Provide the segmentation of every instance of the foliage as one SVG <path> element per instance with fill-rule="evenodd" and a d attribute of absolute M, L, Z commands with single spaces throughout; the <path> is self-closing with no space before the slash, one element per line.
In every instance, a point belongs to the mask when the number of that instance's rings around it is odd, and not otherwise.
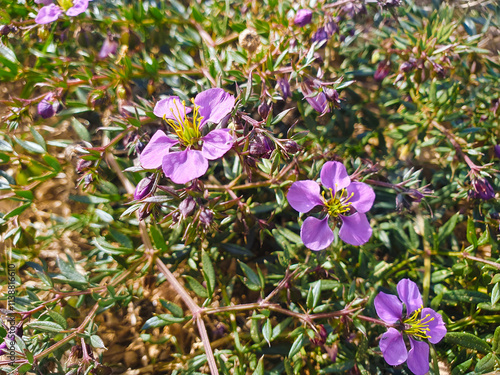
<path fill-rule="evenodd" d="M 300 3 L 289 1 L 91 1 L 87 12 L 39 26 L 34 20 L 43 4 L 20 0 L 7 2 L 0 11 L 0 78 L 2 82 L 0 150 L 0 232 L 3 244 L 2 275 L 6 286 L 15 285 L 15 304 L 10 307 L 6 291 L 0 334 L 6 344 L 15 341 L 15 361 L 2 357 L 1 370 L 16 373 L 106 374 L 141 368 L 141 373 L 304 374 L 346 373 L 351 374 L 410 373 L 406 365 L 388 366 L 378 345 L 387 324 L 377 318 L 373 302 L 379 291 L 394 295 L 399 281 L 406 278 L 418 283 L 425 305 L 442 315 L 448 332 L 442 342 L 431 346 L 430 374 L 485 374 L 500 370 L 500 330 L 499 185 L 499 136 L 500 64 L 495 33 L 500 23 L 500 6 L 494 2 L 413 4 L 396 1 L 309 1 L 301 5 L 313 11 L 311 22 L 293 22 Z M 139 156 L 158 129 L 170 132 L 168 124 L 152 112 L 159 99 L 175 95 L 187 103 L 199 93 L 216 86 L 235 96 L 236 103 L 229 116 L 209 130 L 227 128 L 235 141 L 230 151 L 210 163 L 206 174 L 184 185 L 174 184 L 160 169 L 144 170 Z M 368 243 L 354 247 L 337 238 L 340 222 L 334 227 L 335 241 L 323 251 L 311 251 L 304 246 L 299 231 L 307 216 L 296 212 L 287 201 L 288 190 L 296 181 L 319 180 L 322 168 L 329 160 L 344 163 L 351 180 L 372 186 L 377 198 L 367 216 L 373 232 Z M 22 328 L 8 338 L 11 324 Z M 15 281 L 8 279 L 14 263 Z"/>

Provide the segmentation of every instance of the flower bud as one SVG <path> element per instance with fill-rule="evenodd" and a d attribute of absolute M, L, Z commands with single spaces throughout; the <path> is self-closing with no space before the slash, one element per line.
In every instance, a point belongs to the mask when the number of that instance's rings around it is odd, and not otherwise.
<path fill-rule="evenodd" d="M 153 174 L 149 176 L 144 178 L 138 183 L 134 193 L 134 199 L 136 200 L 140 200 L 144 198 L 150 194 L 154 187 L 156 180 L 156 176 Z"/>
<path fill-rule="evenodd" d="M 313 12 L 311 10 L 307 9 L 301 9 L 299 10 L 298 10 L 294 20 L 294 24 L 300 27 L 302 27 L 310 23 L 312 19 Z"/>
<path fill-rule="evenodd" d="M 293 154 L 297 153 L 299 151 L 299 147 L 297 143 L 295 141 L 291 140 L 287 140 L 283 145 L 283 146 L 288 153 Z"/>
<path fill-rule="evenodd" d="M 11 32 L 15 32 L 19 29 L 15 26 L 9 25 L 0 25 L 0 35 L 5 36 L 9 34 Z"/>
<path fill-rule="evenodd" d="M 278 84 L 280 89 L 281 90 L 283 99 L 286 101 L 287 98 L 291 97 L 291 94 L 290 85 L 287 79 L 283 78 L 281 78 L 278 80 Z"/>
<path fill-rule="evenodd" d="M 77 162 L 76 169 L 77 173 L 82 173 L 88 169 L 92 165 L 92 161 L 88 160 L 80 159 L 79 158 Z"/>
<path fill-rule="evenodd" d="M 390 62 L 386 61 L 379 62 L 376 72 L 374 73 L 374 77 L 375 81 L 379 82 L 383 81 L 383 79 L 387 77 L 387 76 L 390 72 Z"/>
<path fill-rule="evenodd" d="M 253 139 L 250 143 L 249 148 L 249 154 L 254 157 L 260 157 L 269 158 L 270 154 L 275 149 L 274 145 L 269 138 L 259 133 Z"/>
<path fill-rule="evenodd" d="M 196 203 L 193 197 L 189 196 L 187 198 L 182 201 L 179 205 L 179 210 L 184 218 L 192 215 L 196 206 Z"/>
<path fill-rule="evenodd" d="M 267 101 L 263 101 L 258 107 L 258 112 L 262 119 L 268 118 L 267 117 L 271 108 L 271 106 Z"/>
<path fill-rule="evenodd" d="M 325 30 L 328 36 L 331 37 L 336 33 L 339 31 L 339 27 L 337 23 L 332 20 L 329 20 L 325 25 Z"/>
<path fill-rule="evenodd" d="M 214 215 L 212 210 L 203 208 L 200 214 L 199 218 L 200 222 L 206 226 L 209 226 L 213 221 Z"/>
<path fill-rule="evenodd" d="M 261 43 L 260 38 L 256 30 L 252 28 L 247 28 L 240 33 L 238 40 L 241 47 L 251 53 L 255 52 L 260 45 Z"/>
<path fill-rule="evenodd" d="M 325 94 L 326 98 L 328 101 L 336 104 L 340 104 L 339 94 L 338 94 L 337 90 L 329 88 L 323 88 L 323 93 Z"/>
<path fill-rule="evenodd" d="M 400 71 L 405 73 L 409 72 L 414 69 L 415 66 L 414 63 L 412 63 L 408 61 L 406 61 L 401 64 L 399 68 Z"/>
<path fill-rule="evenodd" d="M 497 158 L 500 158 L 500 145 L 495 145 L 494 148 L 494 153 Z"/>
<path fill-rule="evenodd" d="M 473 197 L 482 199 L 483 200 L 487 200 L 491 199 L 495 197 L 495 192 L 493 188 L 489 182 L 485 179 L 482 178 L 472 179 L 472 185 L 474 189 L 474 192 Z"/>
<path fill-rule="evenodd" d="M 38 109 L 38 113 L 43 119 L 47 119 L 55 115 L 59 107 L 59 103 L 55 97 L 54 93 L 50 92 L 39 102 L 37 109 Z"/>
<path fill-rule="evenodd" d="M 87 100 L 87 102 L 88 106 L 94 109 L 97 107 L 102 107 L 108 104 L 109 98 L 106 91 L 101 89 L 96 89 L 89 93 Z"/>
<path fill-rule="evenodd" d="M 320 27 L 313 35 L 311 39 L 312 44 L 313 43 L 315 42 L 320 43 L 329 39 L 329 37 L 327 33 L 323 27 Z"/>

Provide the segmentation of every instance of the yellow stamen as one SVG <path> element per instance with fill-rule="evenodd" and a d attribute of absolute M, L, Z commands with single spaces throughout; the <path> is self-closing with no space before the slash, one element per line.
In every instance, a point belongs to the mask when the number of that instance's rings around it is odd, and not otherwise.
<path fill-rule="evenodd" d="M 74 5 L 72 0 L 57 0 L 57 1 L 59 5 L 65 12 L 69 9 L 73 7 L 73 5 Z"/>
<path fill-rule="evenodd" d="M 418 337 L 424 339 L 428 339 L 432 337 L 427 334 L 430 330 L 429 323 L 434 320 L 434 317 L 430 318 L 430 314 L 427 314 L 423 317 L 419 318 L 421 312 L 424 306 L 421 306 L 418 310 L 414 311 L 410 317 L 403 321 L 405 327 L 404 331 L 409 335 Z"/>
<path fill-rule="evenodd" d="M 194 100 L 192 100 L 193 108 L 193 115 L 191 121 L 187 116 L 186 106 L 184 101 L 182 101 L 182 109 L 177 105 L 177 100 L 173 99 L 174 108 L 170 109 L 175 120 L 167 119 L 165 114 L 163 118 L 172 128 L 179 138 L 180 141 L 186 146 L 192 146 L 196 145 L 201 137 L 200 126 L 203 117 L 199 115 L 199 109 L 200 107 L 194 104 Z"/>
<path fill-rule="evenodd" d="M 331 197 L 330 199 L 326 199 L 324 191 L 322 194 L 325 201 L 325 206 L 327 207 L 328 213 L 331 217 L 336 218 L 340 215 L 349 212 L 351 208 L 352 202 L 348 201 L 355 195 L 352 193 L 348 196 L 347 189 L 342 189 L 334 194 L 333 189 L 329 189 Z"/>

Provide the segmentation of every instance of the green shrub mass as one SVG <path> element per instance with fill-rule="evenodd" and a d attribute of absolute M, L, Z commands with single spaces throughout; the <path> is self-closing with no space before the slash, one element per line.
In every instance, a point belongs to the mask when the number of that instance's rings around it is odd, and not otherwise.
<path fill-rule="evenodd" d="M 93 0 L 83 12 L 73 16 L 70 8 L 86 1 L 61 1 L 54 5 L 37 4 L 32 0 L 6 0 L 0 10 L 0 234 L 2 295 L 0 372 L 19 374 L 417 374 L 402 359 L 390 366 L 379 344 L 389 328 L 428 343 L 425 333 L 418 338 L 406 304 L 398 322 L 386 323 L 377 314 L 373 300 L 381 292 L 397 296 L 396 284 L 405 278 L 416 282 L 424 304 L 441 315 L 448 334 L 430 347 L 428 362 L 430 374 L 497 374 L 500 370 L 500 258 L 499 254 L 500 120 L 500 7 L 497 1 L 467 0 L 423 2 L 407 0 L 313 0 L 307 1 L 187 0 Z M 175 140 L 174 120 L 166 121 L 152 112 L 159 100 L 175 96 L 188 107 L 200 92 L 218 87 L 236 98 L 224 118 L 191 130 L 186 139 L 169 150 L 161 145 L 152 150 L 164 168 L 143 169 L 141 155 L 159 129 Z M 214 129 L 229 136 L 229 151 L 208 160 L 208 171 L 184 184 L 174 184 L 167 170 L 190 171 L 196 163 L 174 164 L 171 153 L 187 150 L 198 156 Z M 374 205 L 365 213 L 345 200 L 350 190 L 335 195 L 320 177 L 323 166 L 344 165 L 352 185 L 375 191 Z M 292 186 L 321 183 L 320 203 L 305 214 L 286 198 Z M 311 231 L 309 224 L 328 215 L 326 223 L 333 231 L 333 243 L 315 252 L 303 244 L 323 240 L 324 231 Z M 369 225 L 347 227 L 339 238 L 343 215 L 365 215 Z M 34 19 L 44 6 L 59 10 L 55 21 L 37 25 Z M 358 247 L 345 239 L 354 233 L 370 239 Z M 305 202 L 314 200 L 306 189 L 294 199 Z M 221 102 L 211 101 L 207 108 L 223 111 Z"/>

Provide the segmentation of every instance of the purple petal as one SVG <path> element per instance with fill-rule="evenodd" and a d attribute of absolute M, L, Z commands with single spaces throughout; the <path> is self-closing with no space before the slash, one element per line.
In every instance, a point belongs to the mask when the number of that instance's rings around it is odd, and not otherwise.
<path fill-rule="evenodd" d="M 397 287 L 398 294 L 401 301 L 405 304 L 407 312 L 407 316 L 409 316 L 416 310 L 423 307 L 423 302 L 422 297 L 419 291 L 416 283 L 408 279 L 403 279 L 398 282 Z"/>
<path fill-rule="evenodd" d="M 355 246 L 359 246 L 367 242 L 370 238 L 372 234 L 372 229 L 365 214 L 358 212 L 352 215 L 348 216 L 339 215 L 343 223 L 339 232 L 339 236 L 343 241 L 347 243 Z"/>
<path fill-rule="evenodd" d="M 327 215 L 322 221 L 313 217 L 308 217 L 304 222 L 302 226 L 300 235 L 303 242 L 306 247 L 312 250 L 316 251 L 321 250 L 326 248 L 333 242 L 334 238 L 334 234 L 329 225 L 328 221 L 329 217 Z"/>
<path fill-rule="evenodd" d="M 297 211 L 303 213 L 309 212 L 313 208 L 318 205 L 324 205 L 324 201 L 320 193 L 320 187 L 315 181 L 309 180 L 302 181 L 298 181 L 293 183 L 289 190 L 287 195 L 287 199 L 291 207 Z"/>
<path fill-rule="evenodd" d="M 191 112 L 191 108 L 185 107 L 179 97 L 175 96 L 170 96 L 170 97 L 163 99 L 156 103 L 153 113 L 158 117 L 162 118 L 174 120 L 184 120 L 186 114 L 188 114 Z"/>
<path fill-rule="evenodd" d="M 208 168 L 208 160 L 203 156 L 201 151 L 187 149 L 183 151 L 169 153 L 163 157 L 162 166 L 165 175 L 171 179 L 175 183 L 180 184 L 184 184 L 205 174 Z"/>
<path fill-rule="evenodd" d="M 209 160 L 214 160 L 219 158 L 223 156 L 226 152 L 230 150 L 234 142 L 232 136 L 229 132 L 229 129 L 217 129 L 212 131 L 202 138 L 203 140 L 202 153 L 205 158 Z"/>
<path fill-rule="evenodd" d="M 35 3 L 38 4 L 48 5 L 53 3 L 53 1 L 51 0 L 35 0 Z"/>
<path fill-rule="evenodd" d="M 118 46 L 118 42 L 114 41 L 108 37 L 105 40 L 98 55 L 99 60 L 100 59 L 104 59 L 110 56 L 111 55 L 115 55 L 117 51 Z"/>
<path fill-rule="evenodd" d="M 431 343 L 435 344 L 442 340 L 445 335 L 446 335 L 447 331 L 441 315 L 430 308 L 424 308 L 421 313 L 421 317 L 424 321 L 428 321 L 428 326 L 430 330 L 427 334 Z"/>
<path fill-rule="evenodd" d="M 368 185 L 364 183 L 358 182 L 352 182 L 346 189 L 349 197 L 352 193 L 353 195 L 349 201 L 352 205 L 358 212 L 363 213 L 368 212 L 373 205 L 375 198 L 375 194 L 372 188 Z"/>
<path fill-rule="evenodd" d="M 409 339 L 411 348 L 408 354 L 407 364 L 409 369 L 416 375 L 425 375 L 429 370 L 429 346 L 426 342 L 420 341 L 415 340 L 410 337 Z"/>
<path fill-rule="evenodd" d="M 381 292 L 375 297 L 374 304 L 377 314 L 384 322 L 392 324 L 395 323 L 402 318 L 403 306 L 397 296 Z"/>
<path fill-rule="evenodd" d="M 407 360 L 408 354 L 402 333 L 395 329 L 391 327 L 388 331 L 383 334 L 380 340 L 379 345 L 382 352 L 385 360 L 389 365 L 394 366 L 399 365 L 403 363 Z"/>
<path fill-rule="evenodd" d="M 179 142 L 170 138 L 162 131 L 158 130 L 147 145 L 142 152 L 140 156 L 140 161 L 142 166 L 146 169 L 154 169 L 159 168 L 162 164 L 162 160 L 165 155 L 169 153 L 170 148 Z"/>
<path fill-rule="evenodd" d="M 50 4 L 41 8 L 36 18 L 35 17 L 35 22 L 38 24 L 45 24 L 50 23 L 58 19 L 61 14 L 63 13 L 62 9 L 58 6 L 54 4 Z"/>
<path fill-rule="evenodd" d="M 199 112 L 203 118 L 201 122 L 200 127 L 207 122 L 218 123 L 231 113 L 235 103 L 235 99 L 234 96 L 219 88 L 214 88 L 212 89 L 206 90 L 198 94 L 195 98 L 194 103 L 200 107 Z"/>
<path fill-rule="evenodd" d="M 322 184 L 326 187 L 332 189 L 334 193 L 342 189 L 348 187 L 351 181 L 345 167 L 342 163 L 335 161 L 330 161 L 326 162 L 322 168 L 320 175 Z"/>
<path fill-rule="evenodd" d="M 76 16 L 86 11 L 88 7 L 89 0 L 77 0 L 73 2 L 74 6 L 70 8 L 66 11 L 66 15 L 71 16 Z"/>
<path fill-rule="evenodd" d="M 328 102 L 326 97 L 324 93 L 320 92 L 319 94 L 313 97 L 305 97 L 306 101 L 312 106 L 314 110 L 323 114 L 324 113 L 330 112 L 330 108 L 328 106 Z"/>

